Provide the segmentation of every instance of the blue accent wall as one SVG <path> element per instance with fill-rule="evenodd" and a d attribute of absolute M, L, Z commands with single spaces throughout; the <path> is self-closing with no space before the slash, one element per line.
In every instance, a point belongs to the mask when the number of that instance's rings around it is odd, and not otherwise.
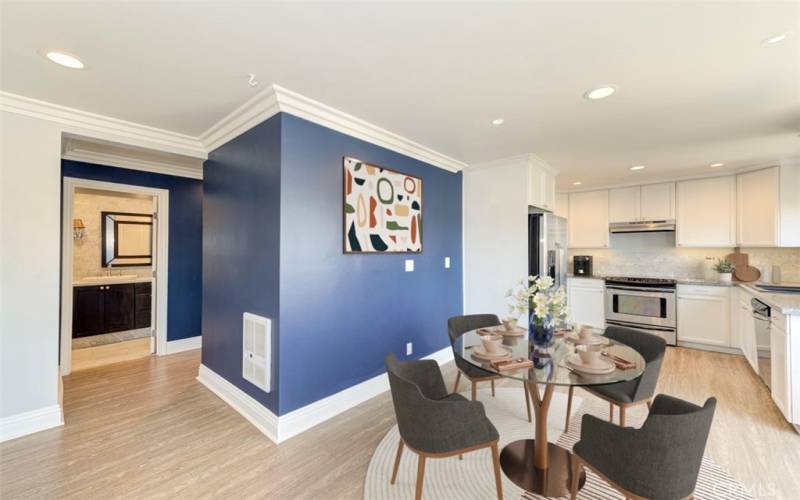
<path fill-rule="evenodd" d="M 279 314 L 279 265 L 281 214 L 280 193 L 281 115 L 276 115 L 210 153 L 204 165 L 203 278 L 203 332 L 202 363 L 274 412 L 278 413 L 278 366 L 273 368 L 273 391 L 267 394 L 242 378 L 242 313 L 250 312 L 272 319 L 273 353 L 278 352 Z"/>
<path fill-rule="evenodd" d="M 384 356 L 391 351 L 405 359 L 406 342 L 413 342 L 415 359 L 449 346 L 446 324 L 448 317 L 462 313 L 462 176 L 287 114 L 283 114 L 281 157 L 280 318 L 280 414 L 284 414 L 364 381 L 385 371 Z M 347 156 L 423 178 L 423 250 L 422 254 L 344 255 L 343 250 L 343 156 Z M 415 272 L 404 273 L 405 259 L 415 260 Z M 450 256 L 452 268 L 444 269 L 444 258 Z"/>
<path fill-rule="evenodd" d="M 195 179 L 67 160 L 62 160 L 61 169 L 63 177 L 72 177 L 164 189 L 169 190 L 169 239 L 167 336 L 170 341 L 201 335 L 202 240 L 203 214 L 202 215 L 203 182 Z"/>

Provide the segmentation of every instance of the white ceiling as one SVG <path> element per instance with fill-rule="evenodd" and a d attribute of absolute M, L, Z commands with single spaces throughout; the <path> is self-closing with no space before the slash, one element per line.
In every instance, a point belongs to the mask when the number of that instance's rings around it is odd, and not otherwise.
<path fill-rule="evenodd" d="M 586 186 L 704 173 L 711 162 L 725 162 L 730 169 L 799 155 L 800 147 L 800 2 L 761 3 L 751 2 L 601 2 L 519 4 L 457 3 L 419 4 L 116 3 L 115 2 L 2 3 L 2 90 L 186 134 L 198 135 L 261 89 L 248 87 L 246 74 L 252 71 L 263 85 L 273 82 L 402 135 L 462 161 L 475 162 L 533 152 L 563 172 L 559 183 L 565 188 L 578 178 Z M 86 71 L 64 70 L 36 53 L 43 48 L 60 48 L 79 55 L 89 65 Z M 582 99 L 585 90 L 604 83 L 619 84 L 620 92 L 603 102 Z M 764 47 L 760 41 L 780 32 L 793 32 L 785 42 Z M 495 117 L 505 117 L 505 125 L 494 128 L 488 124 Z M 646 164 L 648 169 L 632 174 L 629 165 Z"/>

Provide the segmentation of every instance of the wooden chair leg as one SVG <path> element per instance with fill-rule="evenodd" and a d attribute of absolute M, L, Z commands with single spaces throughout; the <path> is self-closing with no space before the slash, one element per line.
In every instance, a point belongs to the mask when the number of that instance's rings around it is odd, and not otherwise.
<path fill-rule="evenodd" d="M 566 413 L 565 424 L 565 432 L 568 432 L 569 428 L 570 421 L 571 411 L 573 396 L 574 386 L 570 386 L 568 392 L 568 400 Z"/>
<path fill-rule="evenodd" d="M 619 411 L 619 416 L 620 426 L 623 427 L 625 426 L 626 408 L 625 406 L 620 406 Z"/>
<path fill-rule="evenodd" d="M 532 422 L 531 408 L 530 403 L 530 395 L 529 393 L 525 382 L 523 382 L 523 389 L 525 397 L 525 402 L 528 420 L 530 422 Z"/>
<path fill-rule="evenodd" d="M 400 462 L 404 447 L 404 443 L 402 439 L 400 439 L 398 445 L 395 461 L 391 478 L 390 484 L 395 484 Z"/>
<path fill-rule="evenodd" d="M 418 457 L 418 466 L 416 483 L 416 487 L 415 500 L 421 500 L 422 497 L 423 483 L 426 457 L 421 454 Z"/>
<path fill-rule="evenodd" d="M 459 369 L 457 372 L 457 377 L 456 377 L 452 393 L 457 393 L 460 381 L 461 376 L 461 372 Z"/>
<path fill-rule="evenodd" d="M 580 459 L 576 455 L 572 454 L 571 456 L 572 464 L 572 472 L 570 490 L 570 496 L 571 500 L 576 500 L 581 469 L 582 468 Z"/>
<path fill-rule="evenodd" d="M 503 500 L 502 482 L 501 478 L 498 448 L 497 442 L 495 442 L 491 445 L 495 479 L 496 483 L 497 496 L 498 500 Z"/>
<path fill-rule="evenodd" d="M 471 400 L 474 401 L 476 400 L 476 382 L 473 380 L 471 380 Z"/>
<path fill-rule="evenodd" d="M 609 422 L 612 423 L 613 423 L 613 412 L 614 408 L 613 403 L 609 402 Z"/>
<path fill-rule="evenodd" d="M 491 385 L 492 397 L 495 397 L 495 380 L 493 379 L 489 382 L 491 382 Z"/>

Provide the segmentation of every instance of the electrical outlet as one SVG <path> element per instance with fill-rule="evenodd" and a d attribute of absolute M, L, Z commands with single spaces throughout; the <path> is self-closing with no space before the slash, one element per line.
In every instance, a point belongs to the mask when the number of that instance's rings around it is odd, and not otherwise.
<path fill-rule="evenodd" d="M 405 272 L 413 272 L 414 270 L 414 260 L 412 259 L 408 259 L 406 260 L 405 261 Z"/>
<path fill-rule="evenodd" d="M 450 257 L 445 257 L 444 262 L 444 266 L 447 270 L 448 269 L 451 267 L 450 262 Z"/>
<path fill-rule="evenodd" d="M 408 356 L 412 355 L 413 351 L 413 344 L 412 342 L 408 342 L 406 346 L 406 355 Z"/>

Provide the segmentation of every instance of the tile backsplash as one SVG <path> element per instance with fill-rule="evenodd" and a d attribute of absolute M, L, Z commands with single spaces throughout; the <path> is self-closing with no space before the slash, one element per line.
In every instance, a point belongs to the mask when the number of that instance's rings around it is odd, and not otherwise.
<path fill-rule="evenodd" d="M 569 262 L 568 270 L 572 270 L 572 256 L 577 255 L 592 255 L 594 272 L 600 275 L 608 275 L 689 278 L 705 278 L 711 264 L 718 258 L 722 258 L 733 252 L 733 248 L 675 248 L 674 233 L 655 233 L 611 234 L 610 249 L 570 249 L 568 254 Z M 749 255 L 750 265 L 757 267 L 777 265 L 781 266 L 783 281 L 800 282 L 800 248 L 742 248 L 741 252 Z"/>

